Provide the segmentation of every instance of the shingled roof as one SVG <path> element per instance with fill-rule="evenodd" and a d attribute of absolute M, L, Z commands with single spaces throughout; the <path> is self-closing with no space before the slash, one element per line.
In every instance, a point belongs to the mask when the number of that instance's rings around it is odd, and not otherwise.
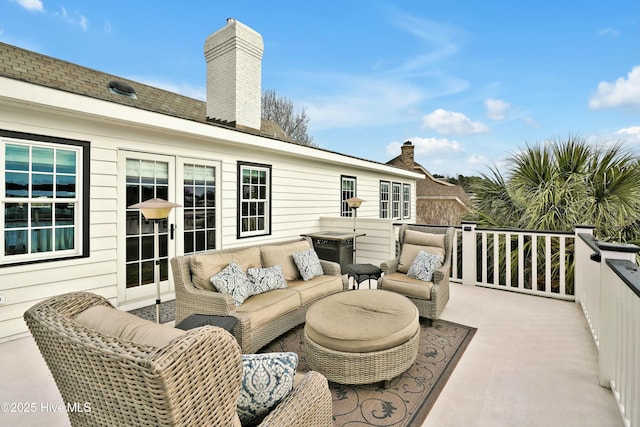
<path fill-rule="evenodd" d="M 205 102 L 118 76 L 102 72 L 0 42 L 0 76 L 14 79 L 71 93 L 111 102 L 179 118 L 224 127 L 235 128 L 219 123 L 208 121 L 206 117 L 206 106 Z M 278 124 L 263 119 L 260 132 L 242 129 L 243 132 L 256 133 L 268 137 L 292 142 Z M 124 82 L 135 89 L 135 98 L 122 95 L 109 90 L 110 81 Z"/>

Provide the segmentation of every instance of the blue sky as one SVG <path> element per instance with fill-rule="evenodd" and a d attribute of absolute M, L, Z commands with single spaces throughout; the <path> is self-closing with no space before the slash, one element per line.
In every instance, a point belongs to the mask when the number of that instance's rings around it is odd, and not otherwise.
<path fill-rule="evenodd" d="M 640 0 L 593 1 L 541 0 L 536 2 L 492 1 L 328 1 L 314 3 L 294 1 L 152 1 L 0 0 L 0 41 L 205 100 L 204 42 L 207 36 L 224 26 L 230 16 L 260 32 L 265 42 L 262 86 L 292 100 L 296 107 L 305 108 L 310 117 L 310 133 L 320 147 L 385 163 L 399 153 L 401 143 L 410 139 L 416 146 L 416 159 L 431 172 L 450 176 L 486 173 L 488 164 L 506 168 L 505 157 L 528 144 L 577 134 L 597 144 L 624 141 L 630 149 L 640 153 Z"/>

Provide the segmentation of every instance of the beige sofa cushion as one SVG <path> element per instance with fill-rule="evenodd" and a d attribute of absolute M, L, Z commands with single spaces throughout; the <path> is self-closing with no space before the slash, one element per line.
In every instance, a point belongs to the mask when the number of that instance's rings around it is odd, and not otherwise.
<path fill-rule="evenodd" d="M 277 265 L 282 266 L 285 280 L 289 281 L 301 279 L 300 273 L 294 261 L 293 256 L 294 253 L 310 249 L 309 241 L 304 240 L 292 242 L 286 244 L 274 245 L 267 245 L 260 248 L 262 256 L 262 262 L 265 267 L 271 267 Z"/>
<path fill-rule="evenodd" d="M 301 305 L 304 305 L 323 297 L 343 290 L 343 285 L 341 277 L 335 276 L 322 275 L 313 278 L 307 281 L 301 280 L 292 281 L 288 282 L 288 288 L 299 292 Z"/>
<path fill-rule="evenodd" d="M 407 342 L 419 331 L 419 316 L 417 308 L 411 301 L 401 295 L 383 290 L 361 290 L 363 291 L 344 292 L 330 296 L 313 304 L 307 312 L 306 318 L 305 331 L 311 340 L 322 346 L 333 350 L 354 353 L 362 353 L 389 349 Z"/>
<path fill-rule="evenodd" d="M 386 275 L 381 278 L 381 284 L 384 290 L 388 290 L 407 296 L 427 300 L 431 300 L 431 291 L 433 284 L 432 282 L 427 282 L 414 278 L 412 278 L 403 273 L 395 272 Z"/>
<path fill-rule="evenodd" d="M 406 273 L 420 251 L 423 251 L 439 255 L 445 256 L 445 234 L 427 233 L 409 229 L 405 230 L 404 241 L 399 261 L 397 270 L 402 273 Z"/>
<path fill-rule="evenodd" d="M 289 289 L 277 289 L 249 297 L 245 302 L 236 309 L 237 312 L 245 314 L 249 316 L 251 321 L 251 328 L 254 329 L 268 323 L 273 321 L 282 315 L 292 311 L 300 307 L 300 298 L 297 292 Z"/>
<path fill-rule="evenodd" d="M 157 324 L 126 312 L 102 305 L 98 305 L 89 308 L 75 316 L 74 320 L 85 327 L 99 332 L 105 335 L 119 338 L 133 343 L 146 345 L 154 347 L 161 347 L 166 345 L 172 340 L 185 334 L 185 331 L 167 325 Z"/>
<path fill-rule="evenodd" d="M 232 252 L 220 253 L 206 253 L 193 255 L 190 259 L 190 267 L 192 274 L 192 281 L 195 286 L 200 289 L 215 291 L 216 290 L 210 281 L 210 278 L 228 266 L 231 262 L 235 262 L 245 272 L 250 268 L 262 268 L 260 250 L 257 246 Z"/>

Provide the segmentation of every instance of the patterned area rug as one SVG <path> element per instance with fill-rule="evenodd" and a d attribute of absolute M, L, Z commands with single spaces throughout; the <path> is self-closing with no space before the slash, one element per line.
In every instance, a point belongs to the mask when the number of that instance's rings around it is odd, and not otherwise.
<path fill-rule="evenodd" d="M 436 321 L 433 326 L 427 326 L 425 320 L 421 319 L 421 334 L 417 359 L 410 369 L 392 381 L 388 388 L 383 388 L 382 383 L 367 385 L 343 385 L 330 383 L 333 399 L 334 426 L 389 426 L 400 427 L 421 425 L 476 331 L 474 328 L 441 320 Z M 289 351 L 296 352 L 299 357 L 298 371 L 308 371 L 304 354 L 303 324 L 295 329 L 282 336 L 260 351 L 271 352 Z"/>

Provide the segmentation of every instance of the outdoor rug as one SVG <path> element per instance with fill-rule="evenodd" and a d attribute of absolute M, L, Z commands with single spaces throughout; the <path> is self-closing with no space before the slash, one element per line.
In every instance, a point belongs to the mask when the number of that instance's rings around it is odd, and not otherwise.
<path fill-rule="evenodd" d="M 333 398 L 333 410 L 334 426 L 392 426 L 397 427 L 420 426 L 427 415 L 476 331 L 475 328 L 441 320 L 436 321 L 433 326 L 427 326 L 427 321 L 421 318 L 421 334 L 417 359 L 410 369 L 392 381 L 387 389 L 383 388 L 381 383 L 369 385 L 344 385 L 329 383 Z M 308 372 L 304 353 L 303 324 L 295 329 L 283 335 L 261 350 L 261 352 L 274 352 L 291 351 L 297 353 L 299 357 L 298 371 Z"/>

